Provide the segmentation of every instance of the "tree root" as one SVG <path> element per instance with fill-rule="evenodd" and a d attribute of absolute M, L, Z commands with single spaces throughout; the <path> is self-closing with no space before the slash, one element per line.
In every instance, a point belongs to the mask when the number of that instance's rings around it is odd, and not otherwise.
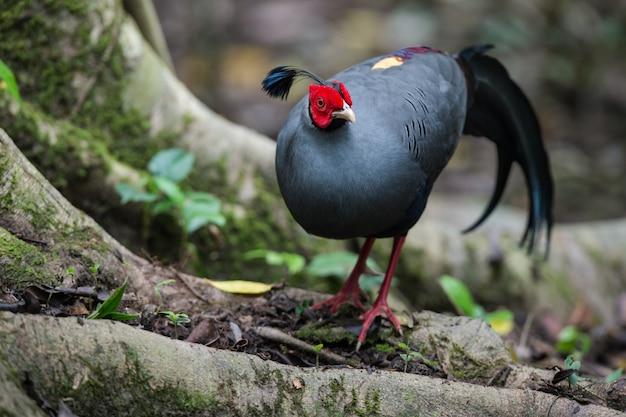
<path fill-rule="evenodd" d="M 263 360 L 255 356 L 216 350 L 202 346 L 171 340 L 118 323 L 103 321 L 78 321 L 74 318 L 55 318 L 0 313 L 0 361 L 13 372 L 28 373 L 36 389 L 53 405 L 63 398 L 77 415 L 106 416 L 138 416 L 167 415 L 230 416 L 253 415 L 317 416 L 328 415 L 357 416 L 413 416 L 417 415 L 464 416 L 624 416 L 620 412 L 596 405 L 582 405 L 569 399 L 531 390 L 488 387 L 396 372 L 369 371 L 354 369 L 295 368 Z"/>

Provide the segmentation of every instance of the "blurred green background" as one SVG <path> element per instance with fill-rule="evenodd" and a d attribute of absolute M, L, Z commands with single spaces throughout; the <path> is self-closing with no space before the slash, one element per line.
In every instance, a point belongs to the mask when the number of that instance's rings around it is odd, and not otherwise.
<path fill-rule="evenodd" d="M 626 25 L 626 0 L 471 0 L 435 0 L 416 2 L 384 0 L 370 1 L 333 0 L 269 1 L 243 0 L 190 0 L 183 2 L 156 0 L 156 5 L 178 75 L 198 97 L 220 114 L 275 138 L 292 104 L 305 93 L 304 85 L 293 91 L 288 103 L 269 99 L 260 92 L 259 83 L 269 69 L 280 64 L 300 65 L 326 77 L 368 57 L 412 45 L 428 45 L 452 52 L 472 43 L 492 43 L 496 45 L 493 55 L 502 61 L 527 93 L 536 107 L 550 152 L 557 184 L 556 219 L 561 222 L 623 217 L 626 213 Z M 484 199 L 488 198 L 494 179 L 496 153 L 489 142 L 467 138 L 436 185 L 439 193 L 463 193 Z M 522 206 L 526 202 L 521 176 L 517 175 L 507 193 L 507 202 Z"/>

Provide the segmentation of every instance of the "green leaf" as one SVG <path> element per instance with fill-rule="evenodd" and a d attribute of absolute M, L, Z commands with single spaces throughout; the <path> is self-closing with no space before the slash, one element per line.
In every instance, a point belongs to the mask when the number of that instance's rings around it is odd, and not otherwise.
<path fill-rule="evenodd" d="M 348 251 L 335 251 L 337 252 L 324 253 L 316 255 L 311 261 L 305 270 L 307 274 L 316 277 L 337 277 L 341 279 L 346 279 L 352 270 L 358 259 L 358 255 Z M 377 270 L 381 270 L 373 259 L 367 259 L 367 265 L 370 269 Z"/>
<path fill-rule="evenodd" d="M 135 314 L 120 312 L 109 312 L 111 313 L 107 313 L 104 317 L 101 318 L 106 319 L 120 321 L 127 321 L 134 320 L 139 318 L 139 314 Z"/>
<path fill-rule="evenodd" d="M 565 369 L 573 369 L 578 370 L 580 367 L 580 362 L 576 357 L 579 355 L 575 354 L 571 354 L 566 357 L 564 361 Z M 575 364 L 579 364 L 577 366 L 577 368 Z"/>
<path fill-rule="evenodd" d="M 513 313 L 509 310 L 505 309 L 501 309 L 496 311 L 485 314 L 485 321 L 490 324 L 493 330 L 500 335 L 506 335 L 510 333 L 514 326 L 514 317 Z"/>
<path fill-rule="evenodd" d="M 97 307 L 95 311 L 88 315 L 87 319 L 104 319 L 107 315 L 116 311 L 118 307 L 122 300 L 123 295 L 127 287 L 126 281 L 122 286 L 118 288 L 102 303 Z"/>
<path fill-rule="evenodd" d="M 169 311 L 164 311 L 160 313 L 160 314 L 164 316 L 169 320 L 176 326 L 186 324 L 191 322 L 191 321 L 189 317 L 186 313 L 177 313 L 167 310 Z"/>
<path fill-rule="evenodd" d="M 571 372 L 567 377 L 569 385 L 575 386 L 578 382 L 578 376 L 577 374 L 581 367 L 581 362 L 576 358 L 580 356 L 580 352 L 576 352 L 569 355 L 565 358 L 564 363 L 566 371 L 567 370 Z"/>
<path fill-rule="evenodd" d="M 571 354 L 578 351 L 583 355 L 587 353 L 591 347 L 591 341 L 590 337 L 575 326 L 570 325 L 564 327 L 559 334 L 557 339 L 556 346 L 557 351 L 563 354 Z"/>
<path fill-rule="evenodd" d="M 150 208 L 150 212 L 155 216 L 160 214 L 169 213 L 173 213 L 176 207 L 175 202 L 169 199 L 164 199 L 153 204 L 152 204 Z"/>
<path fill-rule="evenodd" d="M 470 292 L 463 282 L 453 277 L 447 275 L 440 277 L 439 282 L 447 296 L 456 309 L 458 314 L 465 315 L 471 317 L 480 317 L 484 316 L 484 309 L 476 304 Z"/>
<path fill-rule="evenodd" d="M 335 252 L 319 254 L 314 257 L 306 268 L 306 272 L 310 275 L 317 277 L 324 277 L 333 276 L 343 278 L 349 274 L 354 266 L 358 258 L 356 254 L 346 251 L 338 251 Z"/>
<path fill-rule="evenodd" d="M 89 271 L 94 275 L 96 275 L 99 271 L 101 267 L 102 266 L 98 263 L 95 263 L 89 267 Z"/>
<path fill-rule="evenodd" d="M 204 226 L 210 223 L 220 226 L 224 226 L 226 222 L 225 218 L 221 213 L 221 203 L 219 199 L 208 193 L 193 192 L 187 194 L 183 206 L 182 213 L 183 219 L 187 233 L 192 233 Z"/>
<path fill-rule="evenodd" d="M 405 362 L 409 362 L 413 359 L 411 354 L 407 354 L 409 353 L 405 354 L 399 354 L 400 358 Z"/>
<path fill-rule="evenodd" d="M 360 287 L 364 292 L 369 293 L 375 291 L 379 289 L 385 277 L 380 275 L 375 275 L 363 274 L 360 279 L 359 282 Z M 394 284 L 398 280 L 394 280 L 392 283 L 393 288 Z"/>
<path fill-rule="evenodd" d="M 322 343 L 318 344 L 317 344 L 313 346 L 313 347 L 315 351 L 315 352 L 320 353 L 324 346 L 324 344 Z"/>
<path fill-rule="evenodd" d="M 283 252 L 281 254 L 285 265 L 286 265 L 288 270 L 290 274 L 296 274 L 303 270 L 306 262 L 304 257 L 298 254 Z"/>
<path fill-rule="evenodd" d="M 278 253 L 273 251 L 267 251 L 265 259 L 268 265 L 279 266 L 283 264 L 283 260 L 282 256 Z"/>
<path fill-rule="evenodd" d="M 304 300 L 303 302 L 295 307 L 295 313 L 298 318 L 301 317 L 305 310 L 311 306 L 311 300 Z"/>
<path fill-rule="evenodd" d="M 178 185 L 176 183 L 165 177 L 156 176 L 152 180 L 159 191 L 161 192 L 176 204 L 176 205 L 181 206 L 185 200 L 185 196 Z"/>
<path fill-rule="evenodd" d="M 148 165 L 148 170 L 155 176 L 166 178 L 174 182 L 179 182 L 187 177 L 193 167 L 194 161 L 194 155 L 180 148 L 172 148 L 158 152 L 150 161 Z"/>
<path fill-rule="evenodd" d="M 406 352 L 410 352 L 410 348 L 407 344 L 403 342 L 399 342 L 397 345 L 398 348 Z"/>
<path fill-rule="evenodd" d="M 7 91 L 16 101 L 21 102 L 21 98 L 18 86 L 14 75 L 10 68 L 0 59 L 0 89 L 6 89 Z"/>
<path fill-rule="evenodd" d="M 606 383 L 610 384 L 618 380 L 623 374 L 623 370 L 622 368 L 618 368 L 612 372 L 608 375 L 607 375 L 605 379 Z"/>
<path fill-rule="evenodd" d="M 115 184 L 115 189 L 119 195 L 121 199 L 121 203 L 125 204 L 129 202 L 152 202 L 156 200 L 158 196 L 154 194 L 140 190 L 128 184 L 123 183 Z"/>
<path fill-rule="evenodd" d="M 265 259 L 266 264 L 274 266 L 286 266 L 290 274 L 295 274 L 303 270 L 306 263 L 305 258 L 298 254 L 286 252 L 279 252 L 263 249 L 257 249 L 246 252 L 244 255 L 244 259 L 248 260 L 259 259 Z"/>
<path fill-rule="evenodd" d="M 243 259 L 246 260 L 250 260 L 264 258 L 268 250 L 264 249 L 256 249 L 245 252 L 243 255 Z"/>

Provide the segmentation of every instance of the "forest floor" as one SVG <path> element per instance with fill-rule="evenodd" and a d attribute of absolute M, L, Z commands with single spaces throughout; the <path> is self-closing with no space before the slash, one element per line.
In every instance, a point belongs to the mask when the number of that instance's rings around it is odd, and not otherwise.
<path fill-rule="evenodd" d="M 347 367 L 370 369 L 374 368 L 444 378 L 448 377 L 434 354 L 424 354 L 411 350 L 385 320 L 377 319 L 371 329 L 367 341 L 359 351 L 355 351 L 357 337 L 361 327 L 358 309 L 347 304 L 334 316 L 326 310 L 315 310 L 310 307 L 312 300 L 297 300 L 282 288 L 275 288 L 260 296 L 247 298 L 243 303 L 210 306 L 191 316 L 170 311 L 154 304 L 140 305 L 131 297 L 125 297 L 120 307 L 121 311 L 137 313 L 135 318 L 127 321 L 128 325 L 173 338 L 216 348 L 256 355 L 263 359 L 301 367 Z M 21 292 L 0 294 L 0 311 L 24 312 L 63 317 L 76 316 L 81 320 L 109 296 L 106 292 L 99 292 L 92 287 L 83 287 L 78 289 L 31 286 Z M 556 379 L 553 387 L 547 386 L 546 391 L 558 393 L 558 378 L 566 377 L 567 373 L 557 374 L 564 368 L 563 353 L 554 342 L 555 335 L 550 328 L 558 326 L 549 315 L 533 318 L 528 314 L 504 339 L 514 358 L 521 362 L 538 368 L 555 370 Z M 626 331 L 617 331 L 596 326 L 588 339 L 574 341 L 587 351 L 579 373 L 604 378 L 626 362 Z M 580 322 L 585 320 L 584 308 L 579 310 L 573 319 Z"/>

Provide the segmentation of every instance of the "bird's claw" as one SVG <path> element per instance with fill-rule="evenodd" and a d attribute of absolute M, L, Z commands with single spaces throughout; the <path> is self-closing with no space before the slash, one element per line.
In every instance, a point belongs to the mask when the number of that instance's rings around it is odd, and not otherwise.
<path fill-rule="evenodd" d="M 358 286 L 354 289 L 343 289 L 338 293 L 334 296 L 328 299 L 315 304 L 311 308 L 316 310 L 324 308 L 328 306 L 332 314 L 336 313 L 341 306 L 345 304 L 352 304 L 362 310 L 366 310 L 361 300 L 361 292 Z"/>
<path fill-rule="evenodd" d="M 371 309 L 360 316 L 363 321 L 362 328 L 358 337 L 358 343 L 357 341 L 356 351 L 359 351 L 360 348 L 365 341 L 368 331 L 376 317 L 381 316 L 386 317 L 401 336 L 403 335 L 401 325 L 398 319 L 393 313 L 385 301 L 378 302 L 378 300 Z"/>

